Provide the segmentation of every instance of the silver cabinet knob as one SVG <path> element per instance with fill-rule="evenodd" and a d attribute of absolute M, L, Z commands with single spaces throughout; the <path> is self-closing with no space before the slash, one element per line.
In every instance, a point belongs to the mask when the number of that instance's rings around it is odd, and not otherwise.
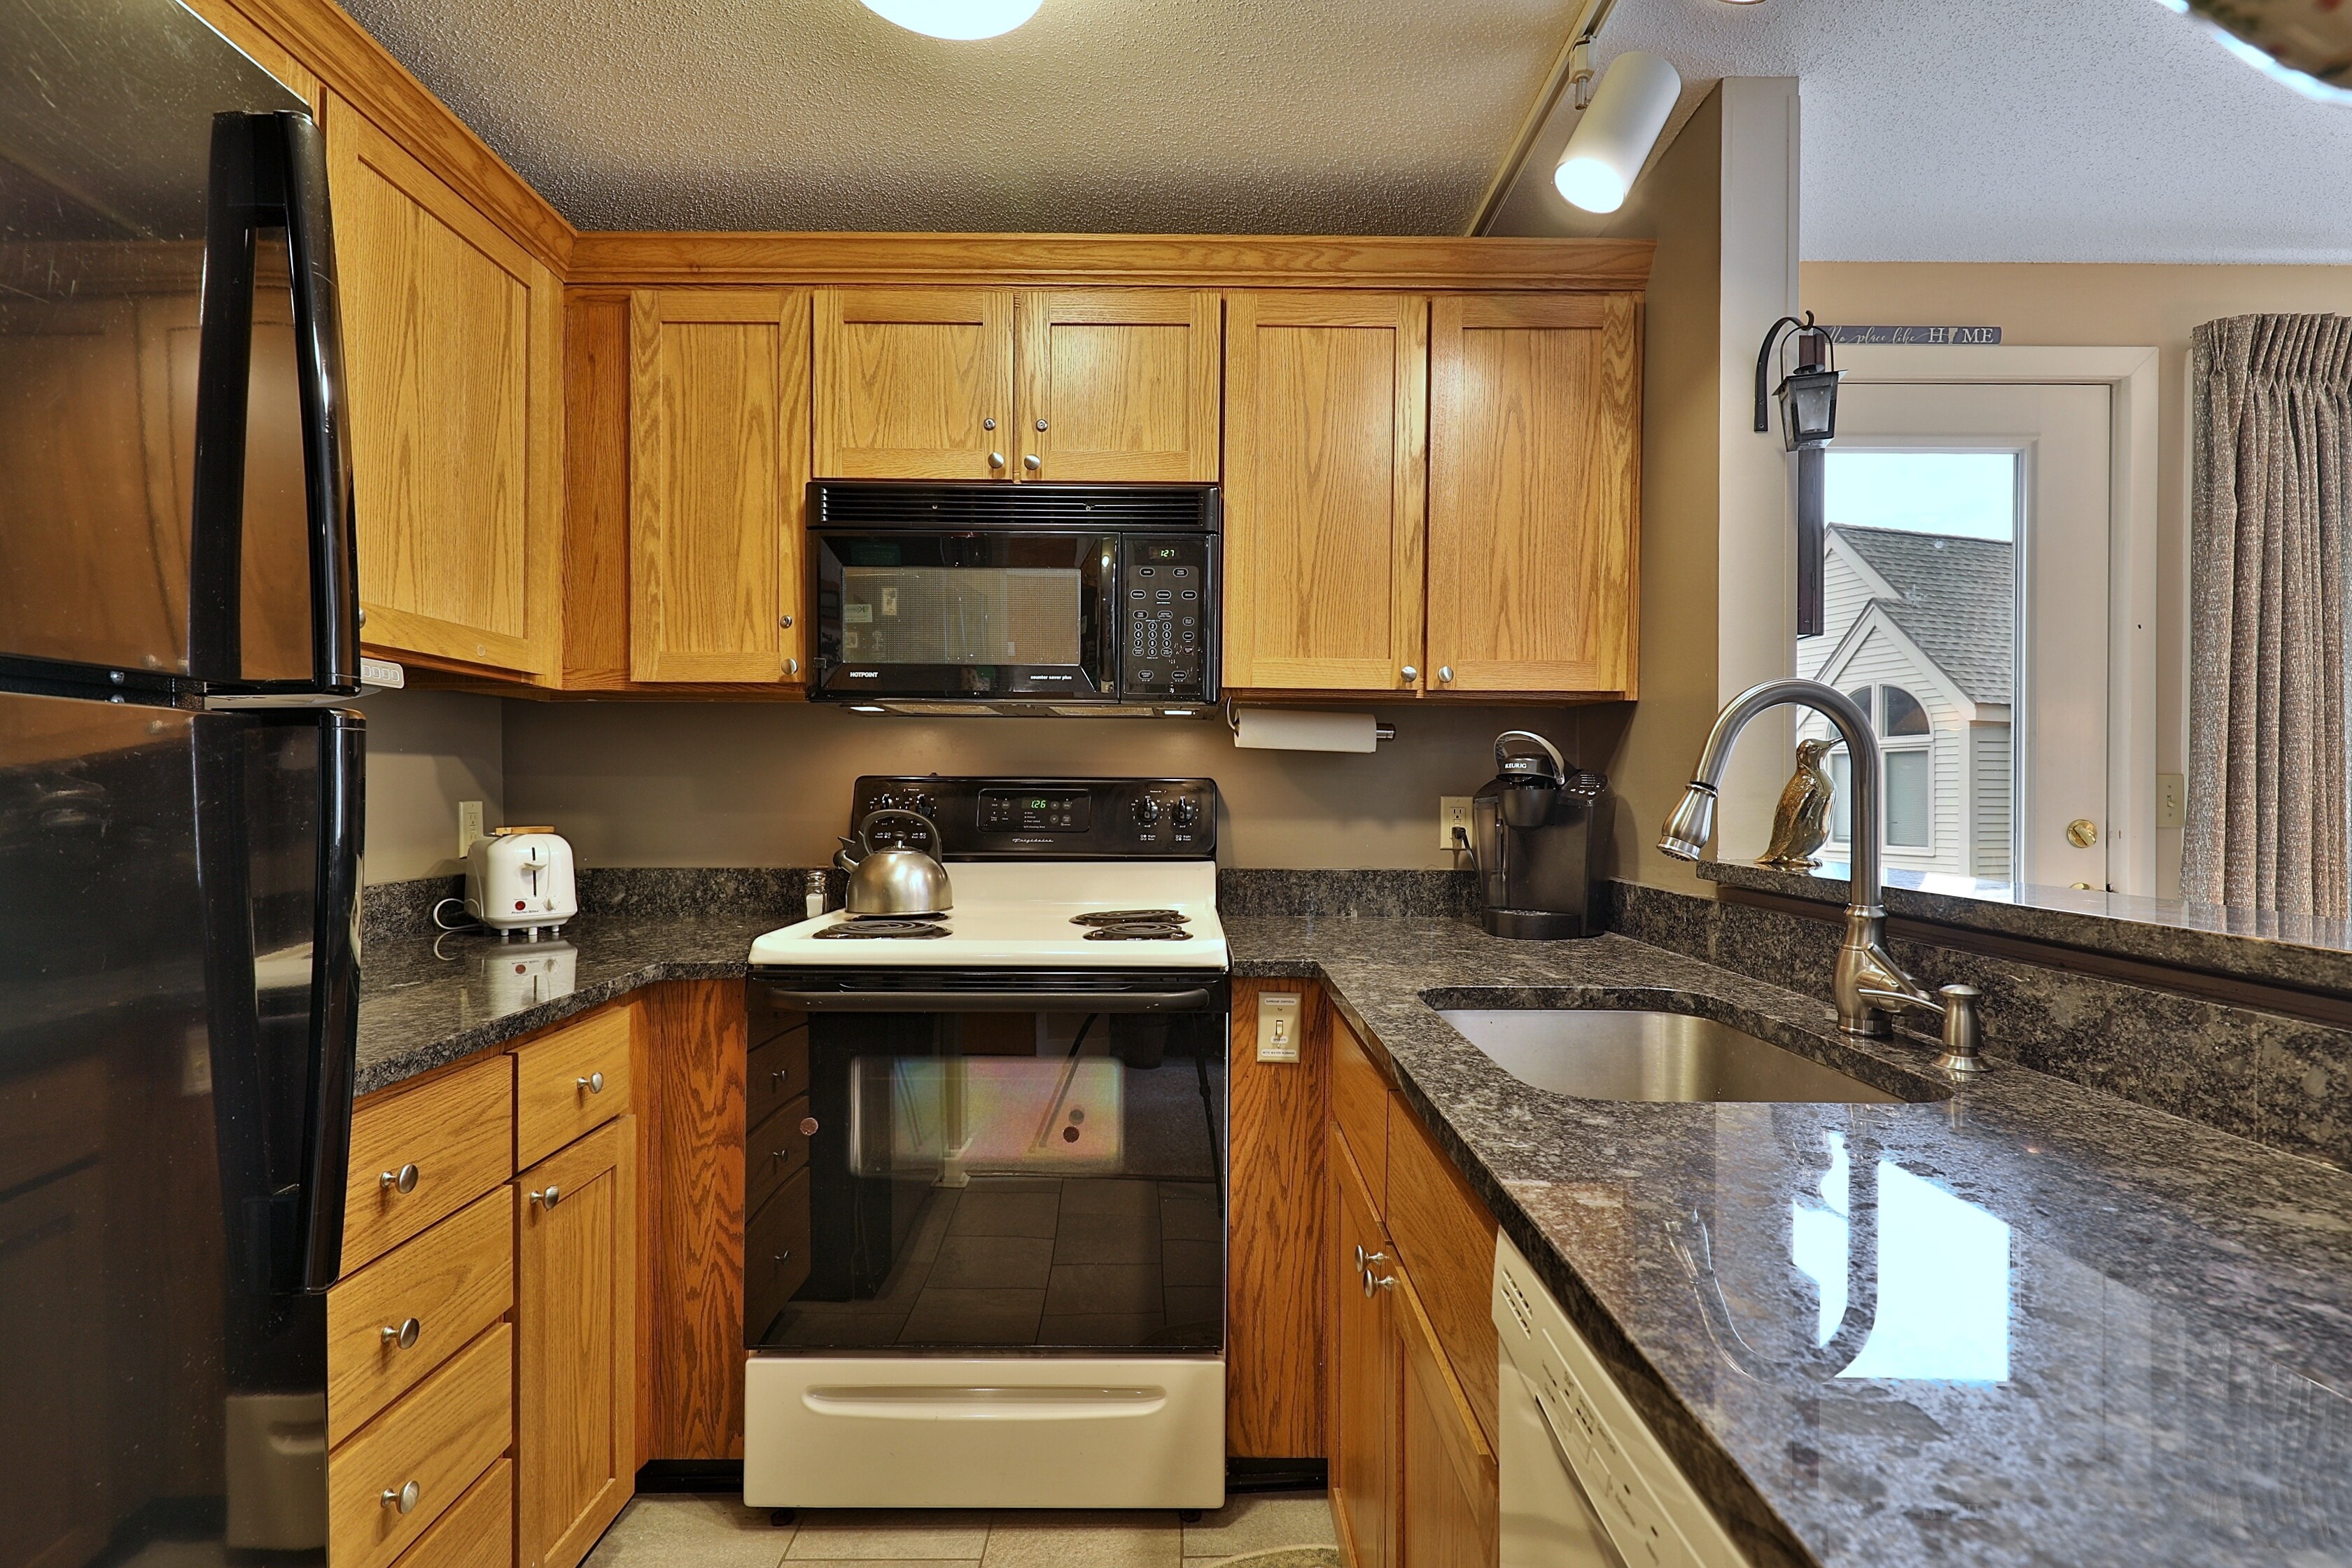
<path fill-rule="evenodd" d="M 560 1203 L 562 1196 L 561 1188 L 555 1184 L 551 1184 L 541 1191 L 533 1191 L 529 1194 L 530 1201 L 551 1210 Z"/>
<path fill-rule="evenodd" d="M 790 614 L 780 616 L 779 624 L 782 628 L 789 629 L 794 626 L 794 617 Z"/>
<path fill-rule="evenodd" d="M 997 429 L 997 421 L 993 416 L 983 418 L 983 430 L 992 431 Z"/>
<path fill-rule="evenodd" d="M 1024 456 L 1024 468 L 1034 473 L 1042 468 L 1042 459 L 1034 454 Z"/>
<path fill-rule="evenodd" d="M 1002 468 L 1004 465 L 1005 460 L 1003 453 L 992 451 L 988 456 L 988 464 L 991 468 Z"/>
<path fill-rule="evenodd" d="M 1035 430 L 1042 433 L 1048 430 L 1048 421 L 1041 416 L 1034 423 Z"/>
<path fill-rule="evenodd" d="M 600 1094 L 604 1090 L 605 1083 L 604 1075 L 600 1071 L 593 1071 L 588 1075 L 575 1079 L 575 1085 L 592 1094 Z"/>
<path fill-rule="evenodd" d="M 794 658 L 787 657 L 782 663 L 783 673 L 788 676 L 798 675 L 800 668 L 799 661 Z"/>
<path fill-rule="evenodd" d="M 1450 683 L 1454 678 L 1454 673 L 1450 666 L 1441 666 L 1437 672 L 1439 680 L 1444 683 Z"/>
<path fill-rule="evenodd" d="M 1403 679 L 1409 682 L 1419 679 L 1419 671 L 1415 666 L 1408 664 L 1401 667 L 1401 674 Z"/>
<path fill-rule="evenodd" d="M 380 1173 L 380 1186 L 383 1190 L 405 1194 L 413 1193 L 416 1186 L 419 1175 L 419 1168 L 414 1163 L 403 1164 L 395 1171 L 386 1171 Z"/>
<path fill-rule="evenodd" d="M 380 1331 L 380 1342 L 404 1351 L 415 1346 L 421 1334 L 421 1321 L 414 1317 L 409 1317 L 398 1324 L 383 1326 Z"/>
<path fill-rule="evenodd" d="M 412 1512 L 421 1499 L 421 1489 L 418 1482 L 411 1479 L 396 1489 L 388 1489 L 382 1492 L 380 1500 L 382 1506 L 395 1509 L 403 1515 Z"/>
<path fill-rule="evenodd" d="M 819 1121 L 814 1117 L 804 1117 L 799 1124 L 799 1130 L 803 1136 L 812 1137 L 817 1133 L 820 1129 Z"/>

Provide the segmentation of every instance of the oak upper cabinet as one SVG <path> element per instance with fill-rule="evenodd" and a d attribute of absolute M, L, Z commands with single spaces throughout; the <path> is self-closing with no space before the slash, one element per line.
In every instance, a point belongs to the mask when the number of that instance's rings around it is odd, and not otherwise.
<path fill-rule="evenodd" d="M 631 677 L 636 681 L 776 683 L 798 679 L 802 642 L 796 624 L 804 485 L 808 471 L 810 293 L 804 289 L 672 289 L 635 291 L 631 304 L 629 626 Z"/>
<path fill-rule="evenodd" d="M 363 643 L 393 652 L 541 675 L 554 668 L 561 567 L 562 298 L 555 276 L 343 100 L 329 98 L 325 125 L 332 187 L 352 423 Z"/>
<path fill-rule="evenodd" d="M 1440 295 L 1433 304 L 1432 337 L 1427 659 L 1430 690 L 1480 693 L 1590 693 L 1635 695 L 1640 380 L 1639 305 L 1633 295 Z"/>
<path fill-rule="evenodd" d="M 518 1175 L 513 1187 L 517 1237 L 516 1449 L 518 1489 L 517 1568 L 575 1568 L 631 1495 L 635 1469 L 636 1119 L 621 1116 Z"/>
<path fill-rule="evenodd" d="M 1423 563 L 1428 304 L 1419 295 L 1286 289 L 1226 296 L 1224 682 L 1236 689 L 1388 692 L 1419 686 L 1423 637 Z"/>
<path fill-rule="evenodd" d="M 1017 300 L 1017 478 L 1051 481 L 1213 482 L 1219 477 L 1221 297 L 1213 290 L 1129 289 L 1024 290 Z"/>
<path fill-rule="evenodd" d="M 1007 477 L 1013 410 L 1013 295 L 1011 289 L 938 288 L 827 288 L 814 291 L 814 474 L 822 479 L 971 479 Z"/>

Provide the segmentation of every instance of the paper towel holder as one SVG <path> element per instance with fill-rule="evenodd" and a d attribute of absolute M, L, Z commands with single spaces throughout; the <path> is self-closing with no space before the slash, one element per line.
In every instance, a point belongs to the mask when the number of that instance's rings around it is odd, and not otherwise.
<path fill-rule="evenodd" d="M 1238 735 L 1240 728 L 1235 698 L 1228 694 L 1223 701 L 1223 716 L 1230 732 Z M 1392 741 L 1396 734 L 1395 726 L 1390 721 L 1376 721 L 1374 728 L 1374 741 L 1383 742 Z"/>

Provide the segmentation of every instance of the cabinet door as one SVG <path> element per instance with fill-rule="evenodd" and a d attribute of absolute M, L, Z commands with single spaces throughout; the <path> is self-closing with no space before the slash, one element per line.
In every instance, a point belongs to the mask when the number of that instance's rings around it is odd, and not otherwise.
<path fill-rule="evenodd" d="M 552 275 L 347 103 L 334 100 L 326 121 L 351 407 L 363 643 L 391 651 L 537 673 L 553 669 L 560 584 L 562 289 Z"/>
<path fill-rule="evenodd" d="M 1244 689 L 1386 692 L 1417 688 L 1423 639 L 1427 306 L 1419 296 L 1294 290 L 1227 296 L 1224 656 L 1226 686 Z"/>
<path fill-rule="evenodd" d="M 1018 478 L 1058 481 L 1179 482 L 1216 480 L 1220 456 L 1221 301 L 1214 290 L 1084 289 L 1026 291 L 1018 298 Z"/>
<path fill-rule="evenodd" d="M 1437 691 L 1634 694 L 1640 416 L 1638 303 L 1632 296 L 1441 296 L 1433 306 L 1429 612 L 1428 653 Z"/>
<path fill-rule="evenodd" d="M 1354 1568 L 1388 1568 L 1400 1562 L 1393 1536 L 1397 1515 L 1400 1370 L 1393 1289 L 1364 1289 L 1365 1268 L 1376 1269 L 1375 1280 L 1395 1272 L 1378 1216 L 1345 1137 L 1334 1127 L 1330 1132 L 1329 1182 L 1334 1238 L 1328 1421 L 1328 1483 L 1337 1526 Z"/>
<path fill-rule="evenodd" d="M 1393 1292 L 1402 1362 L 1400 1523 L 1402 1561 L 1412 1568 L 1493 1568 L 1498 1560 L 1500 1515 L 1496 1463 L 1412 1289 L 1410 1279 L 1400 1273 Z"/>
<path fill-rule="evenodd" d="M 635 1120 L 618 1118 L 520 1174 L 514 1184 L 518 1235 L 516 1458 L 518 1465 L 518 1568 L 574 1568 L 630 1497 L 635 1468 Z"/>
<path fill-rule="evenodd" d="M 1013 291 L 1004 289 L 856 288 L 816 289 L 814 324 L 814 473 L 823 478 L 934 479 L 1005 479 L 1013 409 Z"/>
<path fill-rule="evenodd" d="M 630 671 L 635 680 L 773 683 L 798 676 L 801 642 L 797 614 L 804 481 L 808 472 L 809 295 L 807 290 L 639 290 L 632 297 Z"/>

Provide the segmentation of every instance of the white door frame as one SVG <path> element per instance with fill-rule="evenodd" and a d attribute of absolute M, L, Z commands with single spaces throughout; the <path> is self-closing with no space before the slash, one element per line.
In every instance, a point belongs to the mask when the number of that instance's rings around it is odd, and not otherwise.
<path fill-rule="evenodd" d="M 2108 816 L 2110 886 L 2116 892 L 2153 897 L 2158 891 L 2156 855 L 2158 472 L 2158 350 L 2153 347 L 1966 345 L 1954 346 L 1841 344 L 1835 356 L 1847 382 L 1876 384 L 2104 384 L 2110 389 Z"/>

